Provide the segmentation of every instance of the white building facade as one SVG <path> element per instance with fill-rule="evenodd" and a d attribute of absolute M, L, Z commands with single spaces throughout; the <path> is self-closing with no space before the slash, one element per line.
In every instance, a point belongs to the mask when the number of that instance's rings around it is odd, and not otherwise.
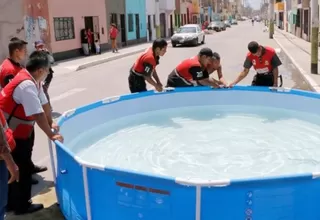
<path fill-rule="evenodd" d="M 175 16 L 174 12 L 176 8 L 175 1 L 176 0 L 159 0 L 160 20 L 160 36 L 163 38 L 169 37 L 173 34 L 175 27 Z"/>
<path fill-rule="evenodd" d="M 157 12 L 156 7 L 160 4 L 156 4 L 156 0 L 146 0 L 146 13 L 147 19 L 146 17 L 147 25 L 147 37 L 148 41 L 152 41 L 156 39 L 157 38 L 156 33 L 156 16 Z"/>

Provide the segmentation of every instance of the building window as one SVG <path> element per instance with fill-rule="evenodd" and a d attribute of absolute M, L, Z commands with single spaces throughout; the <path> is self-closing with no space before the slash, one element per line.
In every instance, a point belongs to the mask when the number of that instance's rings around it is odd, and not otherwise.
<path fill-rule="evenodd" d="M 134 30 L 133 15 L 134 14 L 128 14 L 128 30 L 129 32 L 133 32 Z"/>
<path fill-rule="evenodd" d="M 66 40 L 75 39 L 74 26 L 74 21 L 73 17 L 64 17 L 60 18 L 54 18 L 54 24 L 55 40 L 58 41 Z"/>
<path fill-rule="evenodd" d="M 156 24 L 156 15 L 153 15 L 153 21 L 154 27 L 158 26 Z"/>

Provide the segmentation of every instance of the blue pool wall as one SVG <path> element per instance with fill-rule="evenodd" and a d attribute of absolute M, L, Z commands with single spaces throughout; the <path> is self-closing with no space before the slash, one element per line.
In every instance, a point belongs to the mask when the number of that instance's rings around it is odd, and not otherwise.
<path fill-rule="evenodd" d="M 250 179 L 230 180 L 217 181 L 213 180 L 204 181 L 190 180 L 180 177 L 174 178 L 140 173 L 109 167 L 102 167 L 97 164 L 90 164 L 80 159 L 75 156 L 76 150 L 68 147 L 68 143 L 78 147 L 86 147 L 99 136 L 87 141 L 80 140 L 79 136 L 90 129 L 97 128 L 103 123 L 116 118 L 149 111 L 177 107 L 204 105 L 253 105 L 283 108 L 318 114 L 320 107 L 320 95 L 316 93 L 294 90 L 272 90 L 268 88 L 244 87 L 239 86 L 232 89 L 213 90 L 207 87 L 180 89 L 163 93 L 156 93 L 152 91 L 138 94 L 133 94 L 110 98 L 66 112 L 59 121 L 61 131 L 65 138 L 64 145 L 56 141 L 56 188 L 58 200 L 62 212 L 67 219 L 100 220 L 134 220 L 138 219 L 157 220 L 211 220 L 215 219 L 232 220 L 242 219 L 247 220 L 320 220 L 320 186 L 319 173 L 309 173 L 297 175 Z"/>

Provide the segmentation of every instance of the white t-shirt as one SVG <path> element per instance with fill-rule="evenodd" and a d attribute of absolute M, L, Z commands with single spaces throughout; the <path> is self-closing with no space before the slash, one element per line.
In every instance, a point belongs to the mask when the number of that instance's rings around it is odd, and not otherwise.
<path fill-rule="evenodd" d="M 38 85 L 38 89 L 37 87 L 33 81 L 29 80 L 25 80 L 16 87 L 13 93 L 13 97 L 14 101 L 18 104 L 22 104 L 23 107 L 25 112 L 26 116 L 29 116 L 37 114 L 44 112 L 42 105 L 44 105 L 48 103 L 48 101 L 44 92 L 41 84 Z"/>

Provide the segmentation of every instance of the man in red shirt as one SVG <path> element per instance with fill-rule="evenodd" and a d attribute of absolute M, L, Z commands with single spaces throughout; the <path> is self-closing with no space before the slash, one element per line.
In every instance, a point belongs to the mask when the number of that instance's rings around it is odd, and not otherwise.
<path fill-rule="evenodd" d="M 6 84 L 8 84 L 10 80 L 14 78 L 14 77 L 23 67 L 20 63 L 25 60 L 27 54 L 27 50 L 26 46 L 28 43 L 18 38 L 15 37 L 10 40 L 9 46 L 8 44 L 9 54 L 9 58 L 5 59 L 1 65 L 0 66 L 0 84 L 1 88 L 4 88 Z"/>
<path fill-rule="evenodd" d="M 183 61 L 172 71 L 168 77 L 167 82 L 167 87 L 181 87 L 204 86 L 212 86 L 219 89 L 219 86 L 215 79 L 209 78 L 209 74 L 206 69 L 211 59 L 213 59 L 214 54 L 210 48 L 202 48 L 197 56 L 187 59 Z"/>
<path fill-rule="evenodd" d="M 152 48 L 150 48 L 141 55 L 139 57 L 133 66 L 130 70 L 130 74 L 128 79 L 129 83 L 129 87 L 132 94 L 133 93 L 147 91 L 147 86 L 145 81 L 154 86 L 157 91 L 162 91 L 162 85 L 158 76 L 155 68 L 159 63 L 159 57 L 165 55 L 167 48 L 167 41 L 163 39 L 158 39 L 153 42 Z"/>
<path fill-rule="evenodd" d="M 232 87 L 237 84 L 248 75 L 250 68 L 253 66 L 257 73 L 254 77 L 251 86 L 269 86 L 278 87 L 278 82 L 279 72 L 278 68 L 282 63 L 276 53 L 274 49 L 270 47 L 266 47 L 259 45 L 257 42 L 253 41 L 248 44 L 248 48 L 249 52 L 246 57 L 244 64 L 244 69 L 234 81 L 228 86 Z"/>

